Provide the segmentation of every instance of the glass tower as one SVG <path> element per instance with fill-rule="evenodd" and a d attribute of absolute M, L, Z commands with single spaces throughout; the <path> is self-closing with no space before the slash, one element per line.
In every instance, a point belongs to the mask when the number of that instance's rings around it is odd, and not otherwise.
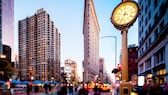
<path fill-rule="evenodd" d="M 2 47 L 3 49 L 3 44 L 10 46 L 12 49 L 13 52 L 14 45 L 14 0 L 0 0 L 0 54 L 4 53 L 3 52 L 2 49 L 3 51 Z M 15 53 L 11 53 L 13 54 Z"/>

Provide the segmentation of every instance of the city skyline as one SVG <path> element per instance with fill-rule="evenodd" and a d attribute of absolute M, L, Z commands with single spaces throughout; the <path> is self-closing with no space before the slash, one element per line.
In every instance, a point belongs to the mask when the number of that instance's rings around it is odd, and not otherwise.
<path fill-rule="evenodd" d="M 14 10 L 15 18 L 15 26 L 14 24 L 15 32 L 15 53 L 18 54 L 18 46 L 17 48 L 18 42 L 18 20 L 20 20 L 26 17 L 28 17 L 35 14 L 36 10 L 43 8 L 48 12 L 50 16 L 61 35 L 61 64 L 64 64 L 65 60 L 69 58 L 77 62 L 78 67 L 78 71 L 82 71 L 82 64 L 84 52 L 83 47 L 83 25 L 84 5 L 84 0 L 80 0 L 68 1 L 61 0 L 61 1 L 57 0 L 45 1 L 40 2 L 32 0 L 26 0 L 18 1 L 20 0 L 15 0 L 15 12 Z M 94 4 L 100 27 L 100 32 L 99 39 L 100 37 L 99 46 L 100 44 L 99 56 L 105 58 L 105 65 L 108 73 L 111 74 L 112 69 L 115 67 L 115 39 L 113 38 L 105 38 L 101 39 L 101 37 L 106 36 L 116 36 L 117 38 L 117 63 L 119 63 L 119 58 L 121 51 L 121 32 L 114 28 L 110 21 L 111 14 L 113 10 L 121 1 L 119 0 L 114 1 L 110 0 L 102 1 L 94 0 Z M 128 34 L 128 45 L 131 44 L 138 44 L 138 31 L 137 20 L 133 27 L 130 28 Z"/>

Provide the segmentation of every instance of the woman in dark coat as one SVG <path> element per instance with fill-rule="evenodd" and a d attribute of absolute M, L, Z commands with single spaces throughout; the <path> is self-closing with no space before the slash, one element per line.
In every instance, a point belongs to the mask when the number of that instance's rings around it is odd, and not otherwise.
<path fill-rule="evenodd" d="M 158 84 L 153 84 L 149 87 L 148 91 L 148 95 L 163 95 L 163 91 L 161 86 Z"/>
<path fill-rule="evenodd" d="M 62 95 L 67 95 L 67 85 L 68 84 L 64 83 L 62 89 L 61 88 Z"/>

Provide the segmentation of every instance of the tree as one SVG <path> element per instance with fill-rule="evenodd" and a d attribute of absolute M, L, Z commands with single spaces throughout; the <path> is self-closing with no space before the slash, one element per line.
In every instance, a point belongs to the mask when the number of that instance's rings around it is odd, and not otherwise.
<path fill-rule="evenodd" d="M 9 79 L 10 78 L 13 73 L 14 75 L 14 68 L 13 68 L 11 63 L 7 60 L 2 58 L 0 58 L 0 71 L 1 71 L 0 75 L 0 79 L 5 81 Z"/>

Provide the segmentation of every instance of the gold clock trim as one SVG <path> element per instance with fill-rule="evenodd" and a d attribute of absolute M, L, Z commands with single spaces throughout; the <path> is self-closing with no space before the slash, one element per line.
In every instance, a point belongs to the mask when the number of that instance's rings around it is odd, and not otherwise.
<path fill-rule="evenodd" d="M 123 2 L 118 5 L 114 10 L 112 14 L 111 20 L 115 27 L 116 26 L 121 27 L 121 26 L 128 27 L 132 24 L 133 24 L 137 17 L 139 13 L 139 7 L 137 3 L 133 1 L 125 1 L 127 2 Z"/>

